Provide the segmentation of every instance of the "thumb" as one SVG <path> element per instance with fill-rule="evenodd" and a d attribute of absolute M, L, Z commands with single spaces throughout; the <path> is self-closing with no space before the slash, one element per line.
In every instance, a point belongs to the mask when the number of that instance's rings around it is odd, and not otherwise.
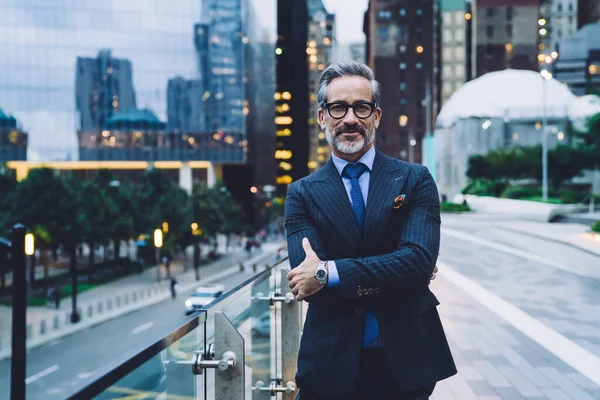
<path fill-rule="evenodd" d="M 308 255 L 309 252 L 313 252 L 313 250 L 308 239 L 308 238 L 304 237 L 302 241 L 302 246 L 304 250 L 306 255 Z"/>

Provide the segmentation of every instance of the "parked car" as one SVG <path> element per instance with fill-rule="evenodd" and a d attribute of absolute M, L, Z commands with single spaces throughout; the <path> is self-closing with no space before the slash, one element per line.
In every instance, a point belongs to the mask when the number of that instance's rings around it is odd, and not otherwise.
<path fill-rule="evenodd" d="M 207 305 L 223 294 L 225 290 L 224 286 L 220 284 L 212 284 L 210 285 L 206 285 L 196 288 L 194 292 L 186 299 L 185 303 L 186 315 L 189 315 L 197 311 L 201 308 Z"/>

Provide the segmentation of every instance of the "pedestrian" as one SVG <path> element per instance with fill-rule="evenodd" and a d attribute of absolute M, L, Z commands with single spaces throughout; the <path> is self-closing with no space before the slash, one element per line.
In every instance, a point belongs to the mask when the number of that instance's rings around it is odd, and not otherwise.
<path fill-rule="evenodd" d="M 289 185 L 285 207 L 285 222 L 290 263 L 293 269 L 288 273 L 289 286 L 298 301 L 306 300 L 310 304 L 302 335 L 296 379 L 301 400 L 361 399 L 428 399 L 437 382 L 453 375 L 457 372 L 436 307 L 440 303 L 429 289 L 429 283 L 435 276 L 440 240 L 440 203 L 436 185 L 427 168 L 388 157 L 374 148 L 375 133 L 381 119 L 380 88 L 369 66 L 352 61 L 333 62 L 322 74 L 317 99 L 319 103 L 318 120 L 331 148 L 331 158 L 325 166 L 312 174 Z"/>
<path fill-rule="evenodd" d="M 172 277 L 170 280 L 170 286 L 172 298 L 175 299 L 177 295 L 177 291 L 178 283 L 176 279 Z"/>
<path fill-rule="evenodd" d="M 251 237 L 248 237 L 246 241 L 245 249 L 249 257 L 251 254 L 253 245 L 253 241 Z"/>
<path fill-rule="evenodd" d="M 56 284 L 55 288 L 54 289 L 54 296 L 55 308 L 58 309 L 60 308 L 61 295 L 60 292 L 60 284 Z"/>

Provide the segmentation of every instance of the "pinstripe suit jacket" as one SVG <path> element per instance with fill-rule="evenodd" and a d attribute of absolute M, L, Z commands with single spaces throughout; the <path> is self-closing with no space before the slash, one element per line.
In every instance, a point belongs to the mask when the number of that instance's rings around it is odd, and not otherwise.
<path fill-rule="evenodd" d="M 331 160 L 321 169 L 289 186 L 286 199 L 285 218 L 290 263 L 293 269 L 306 258 L 300 241 L 306 236 L 314 249 L 321 260 L 335 260 L 340 278 L 340 287 L 323 289 L 307 299 L 309 306 L 302 337 L 298 363 L 297 384 L 318 395 L 333 396 L 343 395 L 352 391 L 358 370 L 366 306 L 372 308 L 378 319 L 383 348 L 399 387 L 404 390 L 421 388 L 453 375 L 457 372 L 436 308 L 439 302 L 429 289 L 428 283 L 436 263 L 440 242 L 440 212 L 437 188 L 426 167 L 406 163 L 377 152 L 371 174 L 366 212 L 365 233 L 362 237 L 340 175 Z M 406 195 L 403 205 L 395 210 L 394 199 L 400 194 Z"/>

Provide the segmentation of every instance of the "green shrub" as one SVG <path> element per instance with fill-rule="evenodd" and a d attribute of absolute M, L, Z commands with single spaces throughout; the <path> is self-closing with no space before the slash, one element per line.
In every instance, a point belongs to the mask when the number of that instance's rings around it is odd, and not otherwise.
<path fill-rule="evenodd" d="M 441 208 L 441 212 L 466 212 L 471 211 L 470 207 L 465 203 L 460 204 L 447 202 L 441 202 L 440 207 Z"/>
<path fill-rule="evenodd" d="M 505 189 L 508 184 L 504 181 L 500 180 L 474 179 L 470 180 L 466 187 L 462 190 L 462 194 L 468 194 L 480 196 L 491 196 L 498 197 Z"/>
<path fill-rule="evenodd" d="M 600 221 L 597 221 L 593 226 L 592 224 L 591 230 L 595 232 L 600 233 Z"/>
<path fill-rule="evenodd" d="M 580 191 L 569 189 L 562 189 L 558 191 L 558 196 L 562 202 L 567 204 L 572 203 L 581 203 L 588 197 L 588 193 Z"/>
<path fill-rule="evenodd" d="M 536 187 L 512 186 L 508 186 L 499 196 L 503 198 L 515 199 L 519 199 L 531 197 L 538 197 L 542 195 L 541 189 Z"/>

